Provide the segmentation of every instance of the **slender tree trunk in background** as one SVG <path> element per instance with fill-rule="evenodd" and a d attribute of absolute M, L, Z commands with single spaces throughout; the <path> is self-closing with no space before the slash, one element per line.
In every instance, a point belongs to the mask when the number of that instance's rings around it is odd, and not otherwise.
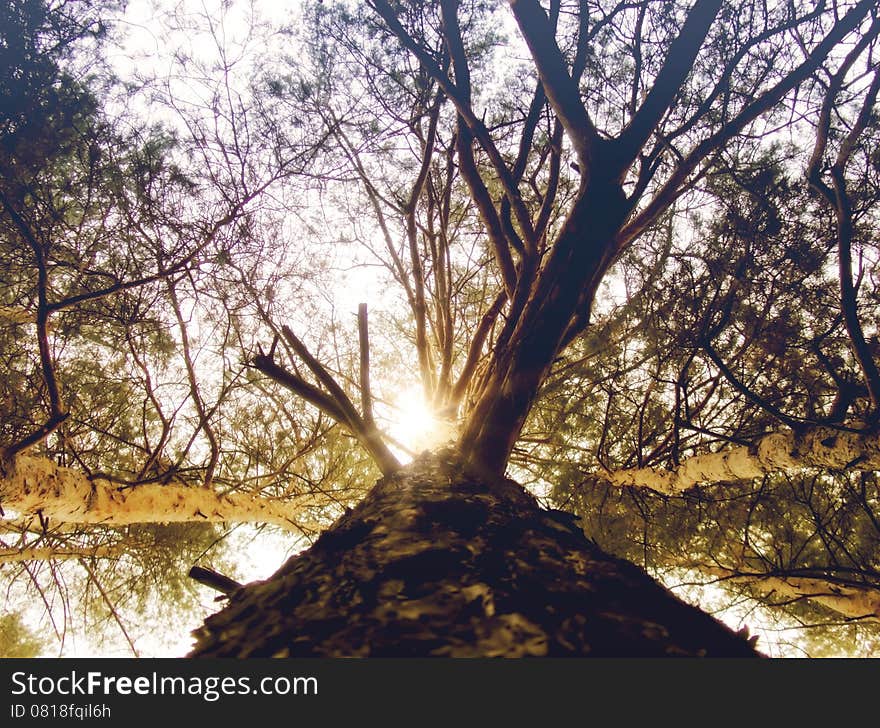
<path fill-rule="evenodd" d="M 880 471 L 880 433 L 848 431 L 818 426 L 798 432 L 793 431 L 772 433 L 764 436 L 747 446 L 739 446 L 685 459 L 675 468 L 648 467 L 619 470 L 597 475 L 596 479 L 615 486 L 645 488 L 669 495 L 681 494 L 697 485 L 748 480 L 776 472 L 791 472 L 806 468 L 817 468 L 834 471 Z"/>
<path fill-rule="evenodd" d="M 308 495 L 287 501 L 275 500 L 253 493 L 219 492 L 215 489 L 196 486 L 174 480 L 133 485 L 123 485 L 100 478 L 91 479 L 80 471 L 58 465 L 48 458 L 18 455 L 9 471 L 0 474 L 0 501 L 4 509 L 25 516 L 39 514 L 53 524 L 97 524 L 116 526 L 143 523 L 197 522 L 202 523 L 268 523 L 288 531 L 317 530 L 321 524 L 309 514 L 309 508 L 324 503 L 318 496 Z"/>
<path fill-rule="evenodd" d="M 458 454 L 451 450 L 425 456 L 381 481 L 356 508 L 345 515 L 306 552 L 289 560 L 269 579 L 248 585 L 232 594 L 228 605 L 195 633 L 197 640 L 191 656 L 208 657 L 395 656 L 506 657 L 545 656 L 757 656 L 749 641 L 694 607 L 686 605 L 634 565 L 603 553 L 564 513 L 539 509 L 536 500 L 515 483 L 461 464 Z"/>
<path fill-rule="evenodd" d="M 779 576 L 756 573 L 742 573 L 720 567 L 706 566 L 701 565 L 700 569 L 703 574 L 716 577 L 721 580 L 741 583 L 749 586 L 751 590 L 767 595 L 771 600 L 784 603 L 799 600 L 810 600 L 838 613 L 847 619 L 853 620 L 880 621 L 880 594 L 877 589 L 867 586 L 839 583 L 831 579 L 792 575 Z"/>

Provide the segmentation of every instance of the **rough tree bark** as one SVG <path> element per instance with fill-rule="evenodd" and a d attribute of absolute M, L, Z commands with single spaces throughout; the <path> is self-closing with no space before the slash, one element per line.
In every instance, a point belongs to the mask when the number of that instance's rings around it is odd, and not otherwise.
<path fill-rule="evenodd" d="M 685 604 L 632 564 L 607 555 L 584 536 L 569 514 L 541 509 L 535 499 L 514 482 L 462 464 L 454 449 L 422 457 L 398 472 L 382 479 L 359 505 L 345 515 L 306 552 L 289 560 L 270 579 L 245 586 L 231 595 L 228 606 L 197 630 L 193 657 L 406 656 L 489 657 L 559 656 L 757 656 L 750 641 L 694 607 Z"/>

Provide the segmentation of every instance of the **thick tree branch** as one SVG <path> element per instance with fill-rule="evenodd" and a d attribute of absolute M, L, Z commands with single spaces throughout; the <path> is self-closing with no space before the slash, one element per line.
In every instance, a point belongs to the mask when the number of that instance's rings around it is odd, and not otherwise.
<path fill-rule="evenodd" d="M 831 119 L 838 95 L 849 72 L 855 62 L 873 41 L 880 32 L 880 18 L 878 18 L 844 58 L 836 72 L 831 78 L 827 88 L 819 114 L 813 151 L 807 167 L 807 178 L 814 186 L 823 184 L 821 177 L 823 160 L 826 152 L 831 124 Z M 837 163 L 844 163 L 850 154 L 844 152 L 847 145 L 841 145 L 839 154 L 846 154 L 843 158 L 838 155 Z M 826 186 L 819 190 L 823 194 L 831 194 L 831 190 Z"/>
<path fill-rule="evenodd" d="M 738 113 L 692 149 L 681 161 L 670 176 L 649 202 L 617 235 L 617 247 L 620 251 L 656 220 L 678 196 L 689 178 L 700 165 L 726 143 L 740 133 L 752 122 L 765 113 L 814 73 L 831 52 L 847 35 L 855 30 L 876 4 L 874 0 L 861 0 L 836 22 L 827 34 L 801 63 L 770 89 L 755 98 Z"/>
<path fill-rule="evenodd" d="M 484 124 L 477 118 L 472 109 L 470 76 L 468 68 L 468 63 L 457 15 L 459 0 L 440 0 L 442 16 L 447 44 L 453 64 L 458 88 L 463 92 L 463 104 L 465 113 L 460 113 L 488 156 L 503 186 L 507 199 L 512 207 L 521 231 L 522 242 L 513 230 L 509 240 L 511 247 L 518 248 L 525 247 L 527 252 L 534 252 L 536 244 L 531 217 L 519 193 L 518 181 L 495 145 Z M 458 74 L 461 69 L 463 75 Z"/>
<path fill-rule="evenodd" d="M 269 357 L 264 354 L 259 354 L 253 358 L 253 364 L 256 369 L 297 395 L 301 397 L 329 416 L 338 423 L 351 430 L 351 424 L 346 413 L 333 398 L 305 380 L 280 366 Z"/>
<path fill-rule="evenodd" d="M 494 256 L 508 296 L 512 297 L 517 283 L 517 275 L 502 224 L 489 193 L 480 175 L 473 154 L 471 131 L 460 120 L 456 136 L 456 148 L 459 158 L 459 169 L 469 189 L 470 195 L 478 210 L 493 248 Z"/>
<path fill-rule="evenodd" d="M 296 375 L 290 373 L 274 363 L 271 355 L 259 354 L 254 360 L 254 366 L 291 390 L 299 394 L 340 423 L 354 435 L 371 456 L 383 474 L 389 474 L 400 468 L 400 463 L 385 443 L 382 435 L 376 426 L 367 423 L 357 412 L 350 399 L 334 378 L 293 333 L 289 327 L 282 325 L 282 334 L 298 357 L 301 358 L 327 392 L 323 392 Z"/>
<path fill-rule="evenodd" d="M 55 365 L 49 340 L 49 319 L 51 312 L 48 298 L 49 278 L 48 265 L 45 247 L 40 242 L 25 219 L 20 215 L 3 192 L 0 190 L 0 202 L 21 236 L 32 250 L 37 268 L 37 309 L 35 322 L 40 364 L 49 402 L 49 417 L 45 423 L 20 440 L 5 447 L 0 454 L 0 468 L 5 467 L 4 462 L 18 453 L 42 440 L 57 429 L 68 416 L 62 403 L 55 370 Z"/>
<path fill-rule="evenodd" d="M 296 354 L 312 372 L 345 414 L 350 425 L 354 426 L 361 419 L 349 397 L 335 379 L 326 369 L 311 353 L 301 340 L 299 340 L 288 326 L 284 325 L 280 328 L 284 337 Z"/>
<path fill-rule="evenodd" d="M 549 143 L 550 149 L 549 153 L 550 159 L 547 186 L 544 191 L 544 197 L 537 218 L 535 226 L 535 232 L 539 242 L 539 249 L 543 250 L 546 243 L 545 236 L 553 213 L 556 206 L 556 197 L 559 187 L 563 131 L 562 123 L 556 118 Z"/>
<path fill-rule="evenodd" d="M 0 473 L 7 467 L 9 462 L 19 453 L 24 451 L 42 441 L 60 427 L 69 418 L 69 413 L 63 413 L 50 417 L 48 421 L 37 428 L 26 436 L 14 443 L 0 450 Z"/>
<path fill-rule="evenodd" d="M 242 584 L 228 577 L 213 570 L 195 565 L 188 571 L 188 576 L 198 582 L 227 596 L 242 587 Z"/>
<path fill-rule="evenodd" d="M 769 575 L 758 573 L 745 573 L 720 567 L 698 566 L 700 572 L 720 580 L 741 583 L 769 598 L 778 597 L 779 601 L 789 602 L 807 599 L 815 602 L 849 619 L 880 621 L 880 590 L 866 586 L 843 585 L 829 579 L 788 575 Z"/>
<path fill-rule="evenodd" d="M 529 156 L 533 148 L 534 136 L 546 99 L 542 84 L 538 81 L 522 128 L 516 159 L 513 166 L 512 175 L 514 182 L 518 185 L 522 179 L 527 166 Z M 522 241 L 518 238 L 511 219 L 511 201 L 506 197 L 501 200 L 500 216 L 506 234 L 513 246 L 521 255 L 525 253 Z M 537 224 L 534 231 L 537 237 L 536 244 L 540 238 Z M 551 178 L 550 184 L 557 182 Z M 530 253 L 536 252 L 531 249 Z"/>

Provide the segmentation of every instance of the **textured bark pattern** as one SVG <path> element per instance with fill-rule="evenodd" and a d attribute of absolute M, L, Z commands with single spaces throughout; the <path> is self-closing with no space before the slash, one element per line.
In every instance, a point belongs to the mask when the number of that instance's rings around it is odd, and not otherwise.
<path fill-rule="evenodd" d="M 77 470 L 60 466 L 46 458 L 19 455 L 15 459 L 12 469 L 0 476 L 0 508 L 23 515 L 39 514 L 55 523 L 119 525 L 164 522 L 245 522 L 269 523 L 291 531 L 318 528 L 317 522 L 308 515 L 309 506 L 321 505 L 319 497 L 305 496 L 289 501 L 279 501 L 248 493 L 218 493 L 215 489 L 172 483 L 152 483 L 126 487 L 101 479 L 90 480 L 85 474 Z"/>
<path fill-rule="evenodd" d="M 699 610 L 681 602 L 634 565 L 606 555 L 583 535 L 567 514 L 540 509 L 535 500 L 513 481 L 477 474 L 460 465 L 452 451 L 423 457 L 394 475 L 381 480 L 359 506 L 344 516 L 306 552 L 289 560 L 268 580 L 250 584 L 232 594 L 228 606 L 197 630 L 193 656 L 261 657 L 340 656 L 442 656 L 465 657 L 577 656 L 756 656 L 748 641 Z"/>

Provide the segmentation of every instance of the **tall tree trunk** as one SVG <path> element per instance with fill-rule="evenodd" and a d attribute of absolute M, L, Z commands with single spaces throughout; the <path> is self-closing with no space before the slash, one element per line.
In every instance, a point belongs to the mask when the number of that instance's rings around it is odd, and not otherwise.
<path fill-rule="evenodd" d="M 229 605 L 197 630 L 193 657 L 402 656 L 505 657 L 546 656 L 757 656 L 749 641 L 694 607 L 686 605 L 634 565 L 607 555 L 589 541 L 565 513 L 544 510 L 516 483 L 461 464 L 459 452 L 449 450 L 423 457 L 394 474 L 384 477 L 358 506 L 344 516 L 306 552 L 289 560 L 269 579 L 247 585 L 230 595 Z"/>

